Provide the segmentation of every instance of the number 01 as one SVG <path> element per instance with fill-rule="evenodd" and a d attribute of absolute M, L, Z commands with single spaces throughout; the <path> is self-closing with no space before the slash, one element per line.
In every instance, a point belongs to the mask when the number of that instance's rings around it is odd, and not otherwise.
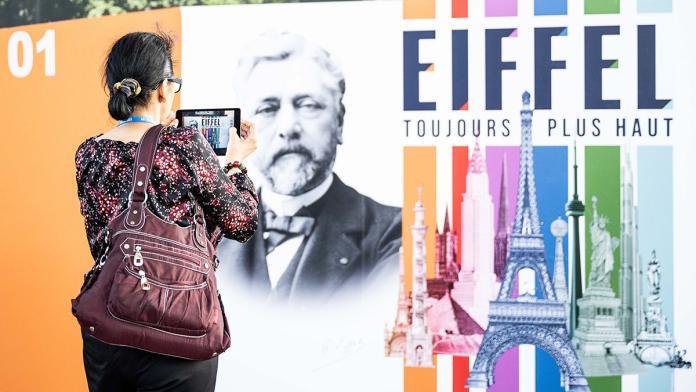
<path fill-rule="evenodd" d="M 8 44 L 8 64 L 11 74 L 19 79 L 27 76 L 32 72 L 34 56 L 33 42 L 30 35 L 25 31 L 16 31 L 10 36 Z M 44 52 L 45 60 L 45 76 L 55 76 L 55 30 L 50 30 L 46 31 L 42 38 L 36 44 L 36 53 Z M 22 56 L 20 60 L 20 45 L 22 49 Z"/>

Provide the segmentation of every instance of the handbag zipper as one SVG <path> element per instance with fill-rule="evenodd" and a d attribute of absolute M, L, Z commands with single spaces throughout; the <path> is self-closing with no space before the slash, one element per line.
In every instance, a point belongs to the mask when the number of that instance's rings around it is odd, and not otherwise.
<path fill-rule="evenodd" d="M 141 289 L 145 291 L 149 291 L 151 287 L 150 288 L 150 284 L 148 281 L 144 270 L 139 270 L 138 275 L 139 273 L 140 279 L 140 283 Z"/>
<path fill-rule="evenodd" d="M 165 254 L 158 253 L 156 250 L 152 252 L 143 250 L 141 251 L 136 251 L 136 255 L 140 254 L 142 259 L 142 254 L 147 254 L 150 259 L 159 262 L 170 264 L 178 267 L 187 269 L 197 273 L 207 275 L 209 266 L 208 262 L 206 262 L 201 266 L 196 265 L 186 260 L 173 256 Z M 167 258 L 178 261 L 179 263 L 174 262 L 166 260 Z M 136 260 L 134 257 L 134 265 L 139 266 L 143 264 L 135 264 Z"/>
<path fill-rule="evenodd" d="M 152 278 L 148 279 L 145 274 L 145 271 L 141 270 L 137 272 L 134 271 L 129 268 L 126 268 L 126 272 L 140 280 L 142 288 L 143 278 L 148 286 L 153 285 L 162 288 L 173 290 L 186 290 L 197 289 L 202 288 L 207 286 L 207 282 L 203 282 L 198 284 L 187 286 L 182 286 L 168 285 L 157 281 Z M 144 290 L 150 290 L 149 289 L 142 289 Z"/>
<path fill-rule="evenodd" d="M 134 242 L 136 246 L 139 245 L 151 248 L 157 250 L 162 251 L 176 255 L 185 255 L 189 257 L 201 261 L 198 263 L 191 263 L 194 264 L 200 265 L 206 262 L 210 260 L 206 255 L 199 253 L 193 252 L 183 248 L 179 247 L 179 248 L 168 245 L 155 242 L 149 240 L 144 238 L 133 238 L 133 242 Z"/>
<path fill-rule="evenodd" d="M 141 246 L 139 245 L 135 245 L 135 251 L 133 264 L 136 266 L 142 266 L 143 264 L 143 257 L 140 251 L 141 251 Z"/>

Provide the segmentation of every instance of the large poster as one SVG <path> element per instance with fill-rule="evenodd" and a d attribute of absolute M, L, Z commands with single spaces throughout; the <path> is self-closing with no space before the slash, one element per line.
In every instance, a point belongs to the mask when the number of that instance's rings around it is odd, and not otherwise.
<path fill-rule="evenodd" d="M 398 2 L 370 3 L 353 2 L 297 5 L 183 8 L 182 75 L 190 89 L 182 94 L 182 107 L 214 107 L 230 105 L 242 107 L 242 115 L 256 123 L 260 146 L 249 161 L 251 177 L 259 188 L 261 202 L 260 223 L 256 236 L 244 244 L 223 240 L 218 249 L 221 265 L 217 277 L 231 318 L 232 338 L 237 349 L 219 359 L 218 390 L 326 390 L 351 391 L 357 389 L 401 390 L 401 362 L 384 356 L 384 329 L 396 304 L 401 226 L 401 147 L 394 135 L 394 116 L 401 108 L 394 96 L 401 86 L 397 71 L 400 66 Z M 285 225 L 295 228 L 289 233 L 279 228 Z M 354 368 L 355 376 L 346 375 Z"/>
<path fill-rule="evenodd" d="M 405 357 L 405 390 L 441 390 L 446 377 L 458 392 L 467 386 L 497 391 L 520 390 L 679 390 L 691 383 L 685 351 L 691 342 L 689 311 L 680 314 L 680 303 L 688 307 L 679 290 L 687 249 L 679 233 L 688 231 L 688 219 L 682 213 L 692 186 L 685 163 L 694 144 L 689 111 L 678 102 L 690 100 L 684 81 L 692 79 L 682 66 L 694 60 L 676 44 L 688 28 L 681 22 L 690 5 L 676 1 L 508 1 L 403 1 L 403 78 L 401 122 L 404 148 L 404 247 L 406 274 L 402 301 L 387 341 L 391 355 Z"/>
<path fill-rule="evenodd" d="M 0 29 L 0 112 L 8 126 L 0 151 L 6 224 L 1 234 L 7 283 L 0 285 L 2 388 L 21 391 L 86 390 L 78 326 L 67 307 L 92 263 L 76 198 L 73 152 L 82 140 L 111 127 L 100 82 L 101 65 L 110 44 L 127 31 L 161 29 L 176 36 L 175 71 L 184 81 L 177 106 L 183 109 L 241 107 L 242 117 L 256 123 L 260 145 L 247 164 L 261 199 L 259 230 L 247 244 L 226 240 L 220 243 L 218 280 L 232 334 L 232 347 L 219 358 L 218 391 L 565 391 L 687 391 L 696 388 L 694 318 L 689 286 L 696 270 L 690 260 L 690 232 L 696 213 L 689 205 L 695 182 L 693 115 L 696 55 L 688 49 L 696 6 L 687 0 L 441 0 L 405 0 L 192 7 Z"/>

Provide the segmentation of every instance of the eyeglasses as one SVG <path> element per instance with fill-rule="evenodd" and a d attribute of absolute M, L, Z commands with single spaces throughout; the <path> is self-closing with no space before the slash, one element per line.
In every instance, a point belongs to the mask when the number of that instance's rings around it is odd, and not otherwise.
<path fill-rule="evenodd" d="M 182 78 L 168 77 L 164 77 L 160 82 L 160 83 L 165 80 L 175 84 L 175 89 L 174 93 L 178 93 L 181 89 L 182 85 Z"/>

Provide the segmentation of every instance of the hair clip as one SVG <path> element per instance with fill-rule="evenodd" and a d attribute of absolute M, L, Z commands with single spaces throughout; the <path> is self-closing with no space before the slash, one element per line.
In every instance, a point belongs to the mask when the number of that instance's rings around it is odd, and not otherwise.
<path fill-rule="evenodd" d="M 130 89 L 129 93 L 126 97 L 137 96 L 142 91 L 141 87 L 138 81 L 134 79 L 130 78 L 125 78 L 120 82 L 114 83 L 113 88 L 114 92 L 120 91 L 121 87 L 125 85 Z M 132 84 L 132 87 L 127 84 Z"/>

